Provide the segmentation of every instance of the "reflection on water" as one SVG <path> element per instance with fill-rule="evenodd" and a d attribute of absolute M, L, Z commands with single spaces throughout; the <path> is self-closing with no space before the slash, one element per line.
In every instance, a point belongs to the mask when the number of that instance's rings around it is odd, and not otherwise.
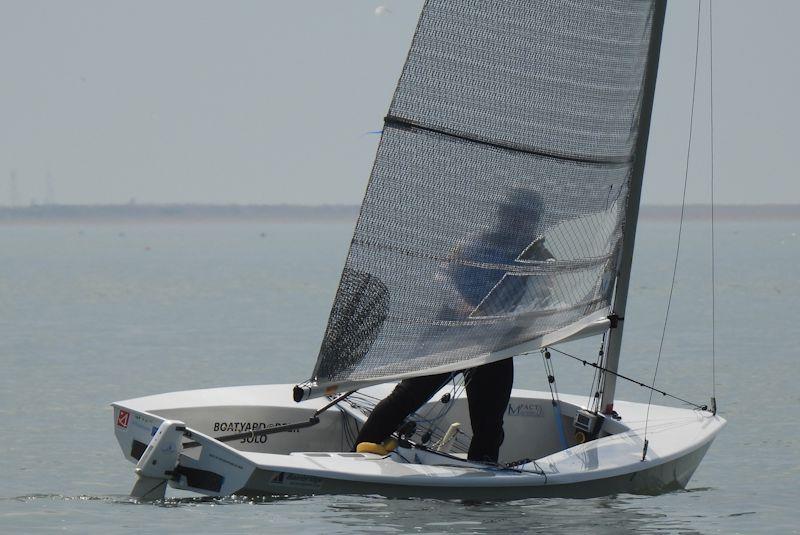
<path fill-rule="evenodd" d="M 363 502 L 347 502 L 347 515 L 340 515 L 341 509 L 337 509 L 327 520 L 333 524 L 351 529 L 367 528 L 378 517 L 381 521 L 381 525 L 393 528 L 398 532 L 451 533 L 517 533 L 530 532 L 567 533 L 574 534 L 588 531 L 599 534 L 639 533 L 662 530 L 679 530 L 683 532 L 691 532 L 690 524 L 680 519 L 669 519 L 665 515 L 638 509 L 634 500 L 626 499 L 603 498 L 588 500 L 536 499 L 505 502 L 467 504 L 456 501 L 418 500 L 383 500 L 379 502 L 385 508 L 376 511 L 373 503 Z"/>
<path fill-rule="evenodd" d="M 302 529 L 311 532 L 340 533 L 503 533 L 539 532 L 576 534 L 590 531 L 597 534 L 654 533 L 661 532 L 700 533 L 692 528 L 692 519 L 675 518 L 651 509 L 647 504 L 648 498 L 624 496 L 581 500 L 557 499 L 536 499 L 501 502 L 466 503 L 458 500 L 408 499 L 389 499 L 378 496 L 339 496 L 297 497 L 275 496 L 255 498 L 228 497 L 224 498 L 193 497 L 173 498 L 155 503 L 139 504 L 124 495 L 108 496 L 70 496 L 40 494 L 16 497 L 11 500 L 27 503 L 27 509 L 16 514 L 6 513 L 2 503 L 8 500 L 0 500 L 0 518 L 12 519 L 20 529 L 42 515 L 77 508 L 79 517 L 106 516 L 122 520 L 131 520 L 144 515 L 148 529 L 155 531 L 168 531 L 176 519 L 157 512 L 172 509 L 185 509 L 186 514 L 193 515 L 200 509 L 204 513 L 203 530 L 223 527 L 235 518 L 239 529 L 242 521 L 278 532 Z"/>

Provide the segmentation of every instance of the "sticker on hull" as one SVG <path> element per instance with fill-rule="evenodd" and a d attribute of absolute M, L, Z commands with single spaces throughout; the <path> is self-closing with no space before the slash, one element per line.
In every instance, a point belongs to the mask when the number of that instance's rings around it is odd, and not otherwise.
<path fill-rule="evenodd" d="M 519 403 L 515 404 L 509 404 L 506 413 L 509 416 L 516 416 L 534 418 L 540 418 L 544 416 L 544 411 L 542 405 L 533 403 Z"/>
<path fill-rule="evenodd" d="M 120 408 L 116 421 L 116 425 L 121 428 L 127 429 L 129 422 L 130 417 L 130 413 Z"/>
<path fill-rule="evenodd" d="M 276 485 L 289 487 L 306 490 L 317 491 L 321 489 L 323 481 L 321 478 L 314 476 L 285 472 L 278 472 L 271 476 L 269 483 Z"/>

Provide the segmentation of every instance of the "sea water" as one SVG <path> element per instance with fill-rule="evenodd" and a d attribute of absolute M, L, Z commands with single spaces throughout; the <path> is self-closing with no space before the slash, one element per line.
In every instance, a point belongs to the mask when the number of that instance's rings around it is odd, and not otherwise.
<path fill-rule="evenodd" d="M 80 533 L 151 532 L 469 533 L 530 532 L 563 533 L 797 533 L 795 510 L 800 486 L 799 429 L 800 338 L 798 334 L 800 221 L 737 221 L 718 222 L 716 254 L 716 394 L 721 415 L 730 420 L 685 490 L 658 496 L 619 495 L 587 500 L 536 499 L 489 503 L 354 496 L 279 498 L 258 501 L 175 497 L 160 505 L 130 503 L 127 496 L 133 481 L 133 466 L 124 460 L 115 440 L 109 402 L 149 394 L 206 387 L 300 381 L 311 373 L 352 230 L 352 223 L 289 224 L 243 223 L 4 225 L 0 231 L 0 533 L 62 531 Z M 707 403 L 712 393 L 712 324 L 709 222 L 695 220 L 685 225 L 671 310 L 656 381 L 657 387 L 692 401 Z M 677 233 L 676 221 L 644 221 L 640 224 L 620 372 L 649 383 L 653 377 L 671 284 Z M 558 390 L 589 395 L 591 372 L 572 360 L 555 355 Z M 516 387 L 547 388 L 540 356 L 516 358 Z M 593 339 L 567 345 L 562 349 L 585 358 L 594 358 L 600 341 Z M 649 391 L 624 381 L 619 384 L 619 398 L 646 402 Z M 674 403 L 656 394 L 654 403 Z"/>

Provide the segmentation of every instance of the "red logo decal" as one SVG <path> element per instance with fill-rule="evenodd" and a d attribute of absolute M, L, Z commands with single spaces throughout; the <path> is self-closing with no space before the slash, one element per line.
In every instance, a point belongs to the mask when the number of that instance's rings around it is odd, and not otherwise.
<path fill-rule="evenodd" d="M 116 420 L 116 425 L 122 428 L 127 428 L 130 416 L 130 415 L 127 411 L 120 409 L 119 413 Z"/>

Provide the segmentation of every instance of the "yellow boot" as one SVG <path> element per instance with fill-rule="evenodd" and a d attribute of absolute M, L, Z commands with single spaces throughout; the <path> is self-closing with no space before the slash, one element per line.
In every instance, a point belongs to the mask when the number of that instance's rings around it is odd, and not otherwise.
<path fill-rule="evenodd" d="M 398 443 L 396 439 L 390 437 L 379 444 L 371 442 L 361 442 L 356 447 L 356 451 L 359 453 L 370 453 L 385 456 L 387 455 L 397 447 Z"/>

